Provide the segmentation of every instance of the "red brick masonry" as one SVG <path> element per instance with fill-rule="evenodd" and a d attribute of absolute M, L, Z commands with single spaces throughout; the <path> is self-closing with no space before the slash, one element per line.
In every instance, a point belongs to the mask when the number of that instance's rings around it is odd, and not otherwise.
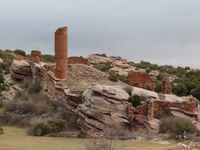
<path fill-rule="evenodd" d="M 128 75 L 128 84 L 132 85 L 133 86 L 140 87 L 138 88 L 143 88 L 148 90 L 155 91 L 156 86 L 156 82 L 146 73 L 142 72 L 130 72 Z"/>
<path fill-rule="evenodd" d="M 55 76 L 59 79 L 66 79 L 67 77 L 67 65 L 68 59 L 67 55 L 68 51 L 67 46 L 67 34 L 68 30 L 67 27 L 60 27 L 62 28 L 58 28 L 55 33 L 55 53 L 56 65 Z"/>

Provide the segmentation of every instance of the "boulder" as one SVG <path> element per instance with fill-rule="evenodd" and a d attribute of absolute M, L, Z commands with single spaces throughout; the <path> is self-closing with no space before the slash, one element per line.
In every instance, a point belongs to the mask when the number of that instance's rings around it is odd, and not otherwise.
<path fill-rule="evenodd" d="M 11 75 L 14 79 L 19 80 L 23 80 L 25 77 L 30 76 L 31 76 L 31 67 L 29 63 L 27 62 L 29 61 L 23 60 L 13 60 L 13 62 L 11 66 Z"/>
<path fill-rule="evenodd" d="M 128 120 L 127 113 L 127 108 L 129 104 L 127 100 L 129 96 L 127 92 L 121 87 L 117 86 L 94 85 L 86 90 L 83 94 L 83 104 L 80 104 L 78 108 L 77 107 L 77 112 L 79 117 L 78 122 L 80 128 L 85 131 L 104 131 L 109 128 L 116 128 L 120 127 L 129 122 Z"/>

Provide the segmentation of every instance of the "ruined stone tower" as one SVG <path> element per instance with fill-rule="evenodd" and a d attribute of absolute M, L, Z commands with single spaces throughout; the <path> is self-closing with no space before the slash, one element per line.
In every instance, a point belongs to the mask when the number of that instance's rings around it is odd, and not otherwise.
<path fill-rule="evenodd" d="M 55 56 L 56 64 L 55 77 L 59 79 L 66 79 L 67 77 L 67 67 L 68 59 L 67 61 L 68 56 L 67 55 L 68 51 L 67 46 L 67 34 L 68 30 L 67 27 L 61 27 L 57 29 L 55 33 Z"/>
<path fill-rule="evenodd" d="M 167 94 L 172 94 L 172 85 L 171 85 L 169 77 L 167 77 L 163 79 L 162 84 L 162 93 Z"/>
<path fill-rule="evenodd" d="M 40 63 L 41 59 L 41 51 L 36 50 L 32 50 L 31 53 L 31 61 L 35 63 Z"/>

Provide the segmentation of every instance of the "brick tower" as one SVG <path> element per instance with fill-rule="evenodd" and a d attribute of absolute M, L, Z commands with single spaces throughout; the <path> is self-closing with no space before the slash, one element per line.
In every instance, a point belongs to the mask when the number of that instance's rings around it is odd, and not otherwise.
<path fill-rule="evenodd" d="M 68 51 L 67 46 L 68 42 L 67 44 L 67 34 L 68 30 L 67 27 L 61 27 L 57 29 L 55 33 L 55 56 L 56 64 L 55 77 L 59 79 L 66 79 L 67 77 L 67 67 L 68 59 L 67 61 L 68 56 L 67 55 Z"/>
<path fill-rule="evenodd" d="M 31 53 L 31 61 L 35 63 L 40 63 L 41 59 L 41 51 L 36 50 L 32 50 Z"/>

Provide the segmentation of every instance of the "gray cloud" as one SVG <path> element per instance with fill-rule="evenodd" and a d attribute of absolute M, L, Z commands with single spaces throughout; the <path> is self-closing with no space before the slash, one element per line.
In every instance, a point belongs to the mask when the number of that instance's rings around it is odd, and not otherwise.
<path fill-rule="evenodd" d="M 119 55 L 134 61 L 146 60 L 154 63 L 167 64 L 198 67 L 200 63 L 200 28 L 200 0 L 194 0 L 191 1 L 187 0 L 108 0 L 104 1 L 96 0 L 30 0 L 0 0 L 0 17 L 1 21 L 0 32 L 0 48 L 4 49 L 7 48 L 14 49 L 19 48 L 24 49 L 28 52 L 32 49 L 39 49 L 46 53 L 53 53 L 54 45 L 54 32 L 57 27 L 65 25 L 69 26 L 69 55 L 87 55 L 91 53 L 106 53 L 110 55 Z"/>

